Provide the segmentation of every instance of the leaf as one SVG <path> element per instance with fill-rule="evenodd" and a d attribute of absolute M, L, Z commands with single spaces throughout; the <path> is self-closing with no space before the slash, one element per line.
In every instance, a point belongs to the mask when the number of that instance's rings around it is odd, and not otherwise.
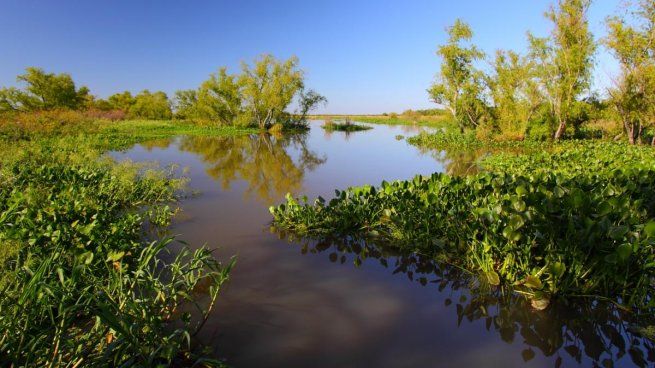
<path fill-rule="evenodd" d="M 647 223 L 644 228 L 644 231 L 647 237 L 651 238 L 655 237 L 655 221 L 651 221 Z"/>
<path fill-rule="evenodd" d="M 530 288 L 535 289 L 541 289 L 543 285 L 542 284 L 541 280 L 536 276 L 529 275 L 531 276 L 527 276 L 526 281 L 525 279 L 524 285 Z"/>
<path fill-rule="evenodd" d="M 632 252 L 632 245 L 630 244 L 625 243 L 620 245 L 619 245 L 616 250 L 620 260 L 624 261 L 628 259 L 630 256 Z"/>
<path fill-rule="evenodd" d="M 498 274 L 494 271 L 493 270 L 486 272 L 487 282 L 488 280 L 489 284 L 496 286 L 500 284 L 500 278 Z"/>
<path fill-rule="evenodd" d="M 114 262 L 118 261 L 124 257 L 125 253 L 124 251 L 120 251 L 116 252 L 117 251 L 112 251 L 108 253 L 107 261 Z"/>
<path fill-rule="evenodd" d="M 540 299 L 532 299 L 531 301 L 531 305 L 534 309 L 539 310 L 544 310 L 549 306 L 550 302 L 550 300 L 546 298 L 542 298 Z"/>
<path fill-rule="evenodd" d="M 552 264 L 551 263 L 550 270 L 552 275 L 556 278 L 561 278 L 564 274 L 566 270 L 566 266 L 561 262 L 556 262 Z"/>
<path fill-rule="evenodd" d="M 609 234 L 610 238 L 614 239 L 615 240 L 622 240 L 628 232 L 629 230 L 627 226 L 617 226 L 611 228 Z"/>
<path fill-rule="evenodd" d="M 520 196 L 522 196 L 528 193 L 528 190 L 522 185 L 521 185 L 517 187 L 515 191 Z"/>

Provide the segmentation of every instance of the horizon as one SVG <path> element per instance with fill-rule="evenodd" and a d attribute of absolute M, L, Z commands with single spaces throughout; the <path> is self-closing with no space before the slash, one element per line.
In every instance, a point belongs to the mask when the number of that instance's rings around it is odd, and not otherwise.
<path fill-rule="evenodd" d="M 191 7 L 167 1 L 160 2 L 144 1 L 134 4 L 123 0 L 104 4 L 90 4 L 75 0 L 55 4 L 34 0 L 0 3 L 0 23 L 4 28 L 0 40 L 7 55 L 0 59 L 0 86 L 18 86 L 16 76 L 32 65 L 48 72 L 70 74 L 79 86 L 87 86 L 92 94 L 102 98 L 127 90 L 133 93 L 146 89 L 166 92 L 171 98 L 176 90 L 194 88 L 223 65 L 236 72 L 242 61 L 251 62 L 257 56 L 268 53 L 278 58 L 299 57 L 300 67 L 306 71 L 306 85 L 327 97 L 329 103 L 313 113 L 317 115 L 371 115 L 415 109 L 430 109 L 440 107 L 430 100 L 427 91 L 441 64 L 434 51 L 447 39 L 445 29 L 458 17 L 471 25 L 475 33 L 473 41 L 490 57 L 499 48 L 524 52 L 527 45 L 527 31 L 542 37 L 550 31 L 550 24 L 542 15 L 554 1 L 541 0 L 528 3 L 518 3 L 507 0 L 493 3 L 477 0 L 462 1 L 455 4 L 436 4 L 423 0 L 408 4 L 394 1 L 377 2 L 363 1 L 354 2 L 337 1 L 309 4 L 295 0 L 262 4 L 250 0 L 236 4 L 207 2 Z M 604 19 L 618 11 L 622 0 L 594 1 L 589 13 L 590 27 L 597 41 L 605 35 Z M 593 90 L 602 93 L 616 70 L 616 62 L 604 48 L 597 51 Z"/>

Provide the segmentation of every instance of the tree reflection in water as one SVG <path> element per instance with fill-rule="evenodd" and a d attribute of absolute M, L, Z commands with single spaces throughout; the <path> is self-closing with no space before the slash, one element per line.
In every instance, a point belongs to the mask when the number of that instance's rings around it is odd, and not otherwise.
<path fill-rule="evenodd" d="M 303 180 L 306 172 L 311 171 L 326 161 L 326 157 L 320 157 L 306 146 L 307 134 L 299 134 L 276 136 L 266 133 L 221 137 L 193 136 L 183 137 L 180 143 L 180 149 L 198 155 L 208 167 L 207 174 L 221 183 L 223 189 L 227 190 L 235 180 L 244 180 L 249 184 L 246 193 L 246 197 L 254 197 L 268 204 L 278 201 L 287 193 L 298 193 L 302 187 Z M 297 151 L 297 155 L 292 154 Z"/>
<path fill-rule="evenodd" d="M 621 310 L 613 305 L 594 300 L 559 301 L 543 311 L 534 311 L 526 299 L 515 294 L 481 284 L 471 274 L 438 262 L 428 257 L 415 254 L 403 254 L 394 249 L 352 239 L 312 241 L 296 239 L 291 235 L 277 232 L 279 236 L 293 242 L 300 241 L 302 254 L 326 253 L 332 262 L 343 263 L 350 262 L 359 267 L 364 260 L 376 260 L 395 274 L 403 274 L 411 281 L 443 291 L 455 292 L 457 301 L 449 298 L 444 301 L 446 306 L 454 305 L 459 324 L 483 321 L 487 331 L 495 331 L 503 341 L 510 344 L 523 342 L 526 346 L 521 355 L 525 362 L 533 360 L 539 350 L 544 356 L 552 358 L 554 367 L 562 367 L 567 358 L 585 366 L 613 367 L 617 364 L 623 365 L 627 363 L 640 367 L 654 366 L 655 360 L 655 342 L 639 335 L 637 324 L 653 324 L 652 316 L 638 316 Z"/>

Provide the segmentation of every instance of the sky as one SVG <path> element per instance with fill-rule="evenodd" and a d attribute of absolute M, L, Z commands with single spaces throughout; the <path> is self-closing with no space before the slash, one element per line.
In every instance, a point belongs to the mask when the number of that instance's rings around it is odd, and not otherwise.
<path fill-rule="evenodd" d="M 103 98 L 120 91 L 162 90 L 172 96 L 176 90 L 194 88 L 223 65 L 237 72 L 241 61 L 251 61 L 261 54 L 270 53 L 279 58 L 297 56 L 306 75 L 306 85 L 326 96 L 329 102 L 318 113 L 368 114 L 435 107 L 426 92 L 439 69 L 440 62 L 435 53 L 437 46 L 447 39 L 445 28 L 459 18 L 469 23 L 475 32 L 473 42 L 490 56 L 499 48 L 526 51 L 526 31 L 545 37 L 550 30 L 550 23 L 542 16 L 555 0 L 343 0 L 215 1 L 119 0 L 106 1 L 94 0 L 0 0 L 0 86 L 16 86 L 16 76 L 30 66 L 40 67 L 49 72 L 66 72 L 72 75 L 77 84 L 88 86 L 93 94 Z M 596 0 L 590 10 L 589 18 L 592 31 L 597 38 L 605 35 L 604 21 L 607 16 L 619 13 L 622 0 Z M 606 50 L 600 49 L 596 59 L 595 88 L 602 90 L 616 70 L 616 63 Z"/>

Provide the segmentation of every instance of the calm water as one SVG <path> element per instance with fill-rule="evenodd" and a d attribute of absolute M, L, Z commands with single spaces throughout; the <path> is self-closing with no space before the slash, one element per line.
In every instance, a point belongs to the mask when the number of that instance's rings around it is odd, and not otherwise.
<path fill-rule="evenodd" d="M 190 186 L 201 193 L 182 202 L 183 211 L 171 230 L 192 244 L 219 246 L 218 257 L 238 256 L 237 264 L 212 316 L 202 332 L 201 340 L 234 367 L 456 367 L 653 366 L 655 359 L 653 343 L 634 335 L 629 323 L 608 312 L 607 306 L 593 304 L 573 306 L 554 305 L 542 312 L 533 311 L 519 298 L 482 290 L 466 276 L 419 257 L 361 244 L 323 244 L 287 241 L 270 232 L 268 206 L 282 202 L 287 191 L 299 195 L 331 197 L 336 189 L 445 171 L 468 173 L 471 169 L 467 155 L 422 153 L 395 136 L 417 134 L 415 128 L 376 126 L 373 130 L 346 135 L 339 132 L 327 134 L 314 122 L 312 131 L 305 136 L 277 139 L 269 136 L 213 137 L 186 137 L 150 142 L 113 155 L 118 158 L 182 165 L 191 181 Z"/>

